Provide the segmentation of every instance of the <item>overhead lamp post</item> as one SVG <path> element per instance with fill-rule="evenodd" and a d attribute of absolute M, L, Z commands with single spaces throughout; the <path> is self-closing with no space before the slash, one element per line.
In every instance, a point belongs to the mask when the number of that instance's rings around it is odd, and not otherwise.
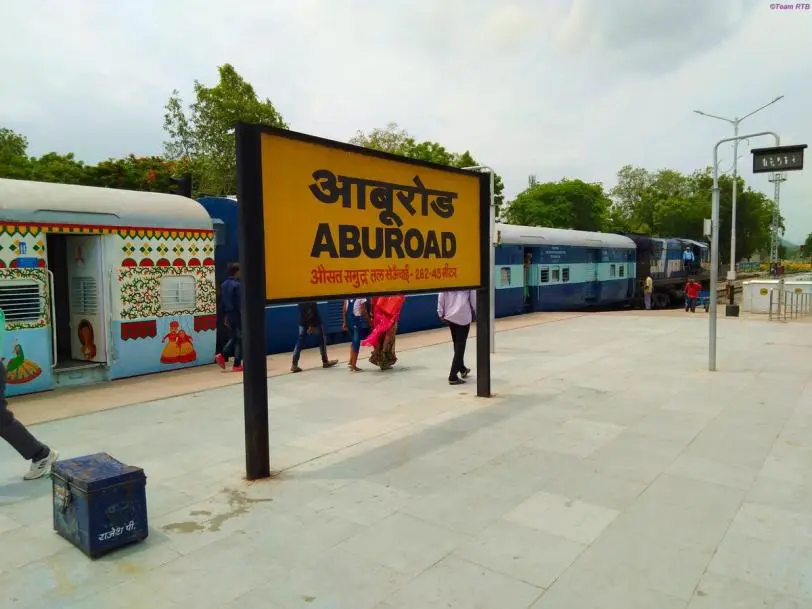
<path fill-rule="evenodd" d="M 727 275 L 727 280 L 734 280 L 736 277 L 736 226 L 737 204 L 737 190 L 738 146 L 739 142 L 742 138 L 738 137 L 740 123 L 751 116 L 773 104 L 780 100 L 785 96 L 781 95 L 740 118 L 738 117 L 731 119 L 711 114 L 698 110 L 694 110 L 695 113 L 703 116 L 720 120 L 730 123 L 734 127 L 733 150 L 734 161 L 733 172 L 732 201 L 731 226 L 730 261 L 730 269 Z"/>

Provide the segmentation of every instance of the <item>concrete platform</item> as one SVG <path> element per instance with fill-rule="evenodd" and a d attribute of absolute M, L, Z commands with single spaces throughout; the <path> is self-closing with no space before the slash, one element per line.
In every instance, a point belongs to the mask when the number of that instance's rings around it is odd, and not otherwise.
<path fill-rule="evenodd" d="M 243 482 L 243 429 L 240 386 L 232 386 L 36 425 L 33 431 L 67 456 L 103 451 L 146 469 L 152 530 L 149 541 L 92 563 L 51 531 L 50 482 L 22 483 L 25 464 L 3 444 L 0 449 L 0 608 L 81 609 L 150 608 L 377 608 L 595 609 L 812 608 L 812 392 L 810 364 L 812 325 L 720 319 L 719 373 L 706 372 L 707 316 L 638 314 L 584 316 L 499 333 L 493 371 L 494 399 L 473 398 L 474 384 L 451 388 L 445 382 L 451 352 L 448 343 L 401 352 L 400 364 L 388 373 L 317 369 L 269 379 L 273 462 L 280 472 L 273 481 Z"/>

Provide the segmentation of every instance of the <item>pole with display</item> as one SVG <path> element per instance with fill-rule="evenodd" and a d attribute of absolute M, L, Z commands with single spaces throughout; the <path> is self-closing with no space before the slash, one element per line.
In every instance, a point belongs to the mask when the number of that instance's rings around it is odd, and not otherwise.
<path fill-rule="evenodd" d="M 712 231 L 711 256 L 710 298 L 709 309 L 709 357 L 708 370 L 716 371 L 717 315 L 717 290 L 719 270 L 719 183 L 718 150 L 721 145 L 729 142 L 766 135 L 771 135 L 775 138 L 776 146 L 780 145 L 780 139 L 777 133 L 766 131 L 718 140 L 713 149 L 713 179 L 711 227 Z M 753 150 L 754 158 L 757 150 Z"/>
<path fill-rule="evenodd" d="M 489 215 L 492 204 L 492 175 L 429 163 L 287 130 L 258 125 L 237 124 L 236 130 L 244 357 L 243 385 L 247 479 L 270 477 L 270 465 L 265 310 L 267 304 L 316 303 L 320 301 L 375 296 L 372 334 L 363 342 L 373 348 L 382 371 L 391 368 L 389 347 L 401 307 L 410 307 L 405 295 L 477 290 L 477 397 L 491 397 L 489 321 L 492 315 L 489 294 L 493 272 L 490 262 L 491 234 Z"/>
<path fill-rule="evenodd" d="M 736 280 L 736 241 L 737 211 L 737 198 L 738 156 L 738 144 L 741 138 L 738 138 L 739 132 L 739 126 L 744 120 L 781 100 L 785 96 L 781 95 L 769 102 L 741 117 L 731 119 L 716 115 L 707 113 L 700 110 L 694 110 L 695 113 L 706 117 L 722 120 L 734 126 L 733 154 L 733 170 L 731 224 L 730 263 L 730 269 L 727 275 L 728 280 Z"/>
<path fill-rule="evenodd" d="M 780 241 L 780 184 L 787 179 L 783 172 L 803 170 L 804 151 L 808 146 L 804 144 L 788 146 L 756 149 L 752 150 L 753 158 L 753 173 L 773 173 L 769 181 L 774 183 L 774 199 L 775 205 L 771 230 L 771 240 L 770 263 L 773 268 L 778 264 L 778 257 Z"/>

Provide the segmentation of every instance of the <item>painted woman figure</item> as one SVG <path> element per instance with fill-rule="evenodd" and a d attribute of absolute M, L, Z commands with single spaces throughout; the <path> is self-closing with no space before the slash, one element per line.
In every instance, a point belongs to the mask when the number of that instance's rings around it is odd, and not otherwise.
<path fill-rule="evenodd" d="M 26 360 L 22 346 L 19 343 L 14 345 L 14 356 L 9 360 L 6 368 L 7 372 L 7 382 L 10 384 L 21 384 L 29 382 L 39 377 L 42 371 L 40 367 L 32 361 Z"/>
<path fill-rule="evenodd" d="M 89 321 L 84 319 L 79 323 L 78 330 L 78 337 L 82 346 L 82 352 L 83 356 L 86 361 L 92 361 L 96 356 L 97 349 L 95 343 L 93 327 Z"/>
<path fill-rule="evenodd" d="M 195 361 L 197 357 L 196 351 L 194 347 L 192 337 L 187 334 L 182 328 L 177 333 L 176 342 L 178 346 L 178 363 L 190 363 Z"/>
<path fill-rule="evenodd" d="M 372 346 L 374 350 L 369 362 L 378 366 L 383 370 L 389 369 L 397 360 L 395 353 L 395 340 L 398 320 L 405 300 L 405 296 L 400 296 L 377 297 L 372 299 L 373 321 L 372 333 L 361 343 L 365 346 Z"/>
<path fill-rule="evenodd" d="M 180 328 L 179 322 L 172 320 L 169 325 L 169 332 L 163 337 L 162 341 L 167 343 L 162 352 L 160 359 L 161 363 L 168 364 L 189 363 L 195 361 L 197 356 L 194 348 L 192 339 L 185 331 Z"/>

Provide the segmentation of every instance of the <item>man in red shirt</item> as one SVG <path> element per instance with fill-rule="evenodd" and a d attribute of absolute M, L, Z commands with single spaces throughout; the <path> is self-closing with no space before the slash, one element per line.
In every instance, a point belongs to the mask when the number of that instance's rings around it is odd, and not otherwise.
<path fill-rule="evenodd" d="M 688 312 L 689 310 L 693 313 L 695 313 L 697 299 L 702 286 L 695 280 L 691 279 L 686 284 L 684 291 L 685 291 L 686 303 L 685 311 Z"/>

